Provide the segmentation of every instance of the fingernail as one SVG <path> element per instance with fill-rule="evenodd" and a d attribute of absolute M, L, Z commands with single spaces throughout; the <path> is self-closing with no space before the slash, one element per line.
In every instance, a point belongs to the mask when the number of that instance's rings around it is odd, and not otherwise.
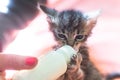
<path fill-rule="evenodd" d="M 26 59 L 26 65 L 32 66 L 36 64 L 37 63 L 37 59 L 34 57 L 30 57 Z"/>

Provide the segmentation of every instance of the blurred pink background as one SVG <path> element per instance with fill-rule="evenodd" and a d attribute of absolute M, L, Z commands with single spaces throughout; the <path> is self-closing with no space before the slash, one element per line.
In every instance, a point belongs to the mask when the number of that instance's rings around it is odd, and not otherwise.
<path fill-rule="evenodd" d="M 120 72 L 120 32 L 120 0 L 48 0 L 48 4 L 47 5 L 52 8 L 54 8 L 58 10 L 73 9 L 82 10 L 80 11 L 87 12 L 94 11 L 100 9 L 103 11 L 98 19 L 98 22 L 96 26 L 93 30 L 91 37 L 89 38 L 87 42 L 90 49 L 89 48 L 90 53 L 90 57 L 91 59 L 100 71 L 104 74 L 112 72 Z M 9 46 L 6 50 L 6 52 L 11 52 L 19 54 L 24 53 L 28 53 L 29 55 L 36 52 L 37 51 L 42 54 L 48 52 L 51 48 L 51 46 L 55 44 L 52 33 L 49 31 L 47 23 L 45 19 L 45 15 L 44 13 L 40 13 L 40 15 L 28 26 L 31 26 L 26 29 L 28 30 L 22 30 L 16 39 L 13 43 L 15 43 L 13 46 L 13 44 Z M 31 34 L 36 33 L 38 34 L 35 36 Z M 18 43 L 21 42 L 21 38 L 23 42 L 24 43 Z M 34 44 L 31 43 L 31 41 L 34 41 Z M 27 40 L 25 40 L 26 38 L 27 36 Z M 12 48 L 15 47 L 16 49 Z M 27 47 L 27 51 L 26 49 Z M 36 55 L 38 55 L 37 53 Z M 33 46 L 30 46 L 31 45 Z"/>

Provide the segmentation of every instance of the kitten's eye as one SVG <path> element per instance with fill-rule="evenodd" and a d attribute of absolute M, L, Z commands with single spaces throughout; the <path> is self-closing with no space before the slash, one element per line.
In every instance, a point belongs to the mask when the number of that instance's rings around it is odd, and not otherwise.
<path fill-rule="evenodd" d="M 63 34 L 58 34 L 58 37 L 62 39 L 66 39 L 66 36 Z"/>
<path fill-rule="evenodd" d="M 84 35 L 78 34 L 80 35 L 76 35 L 75 40 L 80 41 L 84 39 L 86 37 Z"/>

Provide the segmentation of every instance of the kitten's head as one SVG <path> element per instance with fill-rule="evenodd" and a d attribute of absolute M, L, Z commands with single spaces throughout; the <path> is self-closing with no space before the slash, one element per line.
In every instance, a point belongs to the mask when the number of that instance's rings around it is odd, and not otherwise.
<path fill-rule="evenodd" d="M 78 51 L 79 48 L 81 44 L 83 44 L 87 39 L 96 23 L 99 12 L 91 13 L 89 14 L 92 16 L 90 16 L 87 14 L 83 14 L 82 12 L 73 10 L 67 10 L 60 12 L 59 12 L 54 9 L 49 8 L 41 5 L 42 6 L 40 6 L 42 10 L 46 13 L 48 17 L 47 18 L 48 22 L 50 26 L 50 29 L 53 33 L 57 42 L 58 42 L 59 46 L 65 45 L 66 44 L 71 46 Z"/>

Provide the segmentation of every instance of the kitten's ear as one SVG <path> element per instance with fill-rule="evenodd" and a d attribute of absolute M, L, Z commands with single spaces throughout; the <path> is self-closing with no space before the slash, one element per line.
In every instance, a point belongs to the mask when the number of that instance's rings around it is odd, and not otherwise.
<path fill-rule="evenodd" d="M 99 16 L 101 12 L 101 10 L 97 10 L 99 11 L 96 11 L 84 14 L 85 19 L 86 17 L 87 23 L 86 21 L 86 25 L 85 29 L 86 27 L 85 31 L 86 29 L 85 34 L 90 34 L 90 33 L 95 25 L 96 25 L 97 21 L 97 19 Z"/>
<path fill-rule="evenodd" d="M 43 11 L 44 12 L 48 15 L 47 16 L 51 18 L 56 16 L 57 15 L 57 11 L 54 9 L 49 8 L 43 5 L 40 5 L 40 7 Z"/>

